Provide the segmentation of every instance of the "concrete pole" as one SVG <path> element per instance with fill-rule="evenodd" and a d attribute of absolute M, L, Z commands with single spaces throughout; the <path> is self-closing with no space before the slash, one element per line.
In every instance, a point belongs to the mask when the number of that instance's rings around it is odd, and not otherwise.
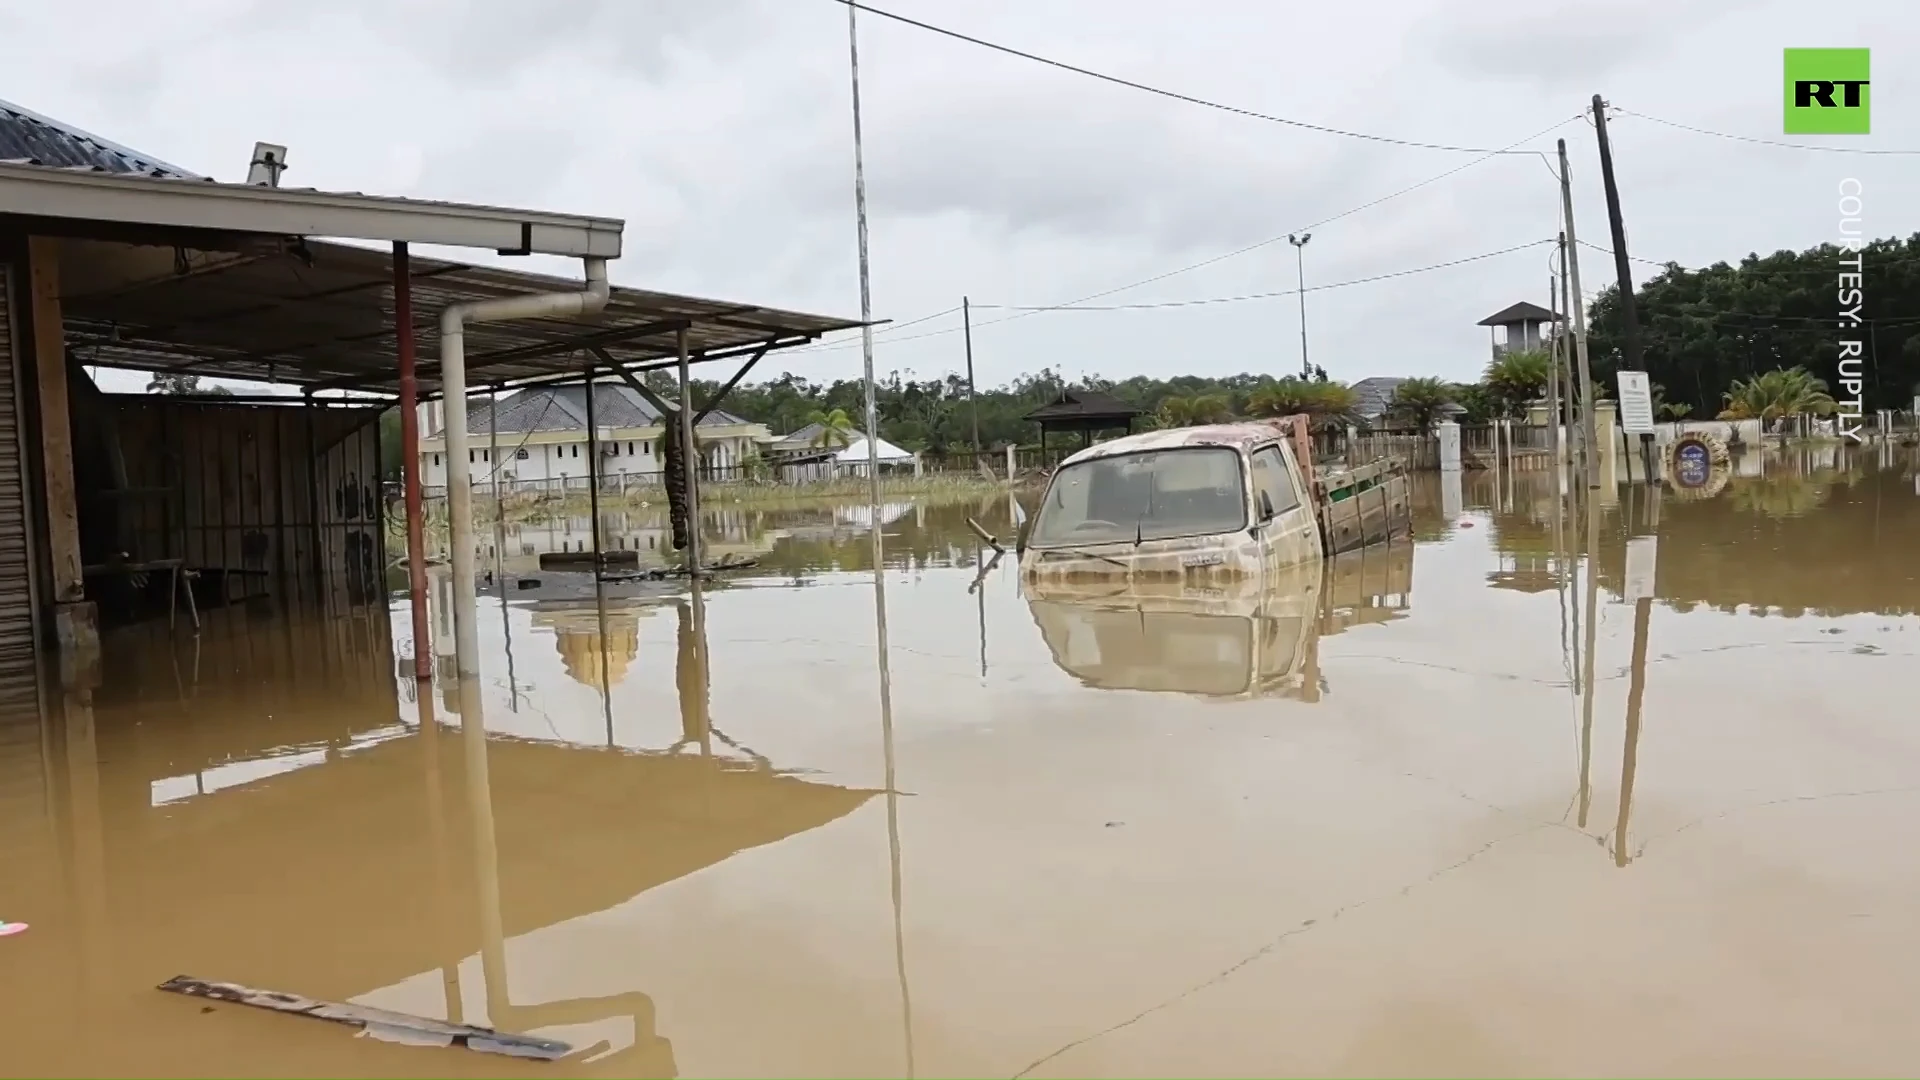
<path fill-rule="evenodd" d="M 688 542 L 686 558 L 689 574 L 696 577 L 702 565 L 698 489 L 699 461 L 696 450 L 689 373 L 689 349 L 687 332 L 684 328 L 676 332 L 678 362 L 679 406 L 675 411 L 682 453 L 681 457 L 686 485 L 686 510 L 688 517 Z"/>
<path fill-rule="evenodd" d="M 491 468 L 491 485 L 496 519 L 494 533 L 495 540 L 494 565 L 496 582 L 504 597 L 505 584 L 504 577 L 504 513 L 500 479 L 502 466 L 500 460 L 497 424 L 498 418 L 498 401 L 497 386 L 489 386 L 489 456 Z"/>
<path fill-rule="evenodd" d="M 1561 315 L 1558 309 L 1556 279 L 1550 275 L 1549 290 L 1549 309 L 1553 314 L 1552 325 L 1556 331 L 1551 344 L 1549 376 L 1547 387 L 1547 418 L 1549 429 L 1549 457 L 1554 471 L 1555 519 L 1557 528 L 1565 494 L 1564 464 L 1562 460 L 1562 430 L 1560 426 L 1560 391 L 1559 370 L 1565 335 L 1558 333 Z M 1564 234 L 1560 241 L 1560 250 L 1564 258 Z"/>
<path fill-rule="evenodd" d="M 1568 159 L 1565 140 L 1557 140 L 1567 255 L 1567 268 L 1571 290 L 1569 306 L 1573 320 L 1575 349 L 1577 360 L 1580 398 L 1584 412 L 1584 435 L 1588 458 L 1588 484 L 1590 490 L 1600 487 L 1596 457 L 1597 446 L 1593 394 L 1594 390 L 1589 359 L 1584 309 L 1585 305 L 1580 283 L 1577 235 L 1575 231 Z"/>

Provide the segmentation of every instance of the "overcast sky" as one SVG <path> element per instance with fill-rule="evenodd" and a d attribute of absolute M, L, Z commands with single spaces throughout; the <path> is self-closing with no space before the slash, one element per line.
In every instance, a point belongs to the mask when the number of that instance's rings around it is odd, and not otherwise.
<path fill-rule="evenodd" d="M 0 6 L 0 96 L 192 170 L 239 181 L 256 139 L 289 145 L 288 184 L 623 217 L 628 229 L 615 283 L 833 314 L 858 314 L 845 7 L 828 0 L 101 0 Z M 1259 249 L 1104 298 L 1100 303 L 1151 303 L 1292 289 L 1297 268 L 1286 235 L 1482 157 L 1316 133 L 1164 100 L 862 14 L 860 32 L 875 317 L 907 322 L 974 300 L 976 371 L 984 384 L 1050 365 L 1070 376 L 1298 371 L 1302 343 L 1294 296 L 1170 309 L 1012 314 L 991 306 L 1062 304 L 1272 240 Z M 1180 5 L 1142 0 L 878 0 L 876 6 L 1079 65 L 1270 114 L 1396 138 L 1473 147 L 1504 147 L 1576 115 L 1596 91 L 1621 108 L 1724 132 L 1781 140 L 1782 46 L 1874 46 L 1873 136 L 1829 145 L 1920 149 L 1914 76 L 1920 9 L 1909 1 L 1622 0 L 1605 6 L 1559 0 L 1387 0 L 1341 4 L 1216 0 Z M 1696 135 L 1622 115 L 1611 128 L 1633 254 L 1692 265 L 1831 239 L 1839 180 L 1859 178 L 1873 235 L 1920 231 L 1920 158 L 1779 150 Z M 1517 300 L 1546 301 L 1549 253 L 1545 246 L 1434 272 L 1307 295 L 1310 355 L 1339 380 L 1387 374 L 1471 378 L 1487 356 L 1482 317 Z M 1418 190 L 1313 228 L 1304 263 L 1308 286 L 1404 271 L 1550 238 L 1558 228 L 1556 182 L 1539 156 L 1486 159 Z M 878 336 L 877 368 L 927 376 L 964 368 L 958 312 Z M 1575 119 L 1556 131 L 1569 140 L 1581 238 L 1608 242 L 1592 128 Z M 852 344 L 786 356 L 779 365 L 820 380 L 858 375 L 860 351 Z M 1590 294 L 1613 273 L 1608 258 L 1587 250 L 1581 267 Z M 1526 145 L 1552 153 L 1552 134 Z"/>

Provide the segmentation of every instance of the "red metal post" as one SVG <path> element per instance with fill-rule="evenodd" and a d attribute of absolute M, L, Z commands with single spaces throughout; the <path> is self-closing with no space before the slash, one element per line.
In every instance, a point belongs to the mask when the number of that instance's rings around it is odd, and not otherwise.
<path fill-rule="evenodd" d="M 429 683 L 432 671 L 432 652 L 429 639 L 419 442 L 418 399 L 414 329 L 412 313 L 408 244 L 396 241 L 393 246 L 393 293 L 400 396 L 403 477 L 409 583 L 416 680 Z"/>

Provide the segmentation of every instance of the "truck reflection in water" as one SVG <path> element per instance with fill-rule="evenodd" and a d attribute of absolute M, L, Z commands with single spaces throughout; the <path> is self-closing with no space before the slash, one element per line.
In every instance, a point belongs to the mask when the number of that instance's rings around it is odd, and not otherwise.
<path fill-rule="evenodd" d="M 1056 665 L 1091 688 L 1178 693 L 1233 699 L 1282 697 L 1316 702 L 1326 688 L 1318 666 L 1318 638 L 1359 624 L 1385 622 L 1404 617 L 1410 602 L 1413 544 L 1398 542 L 1270 573 L 1261 581 L 1205 586 L 1176 581 L 1034 582 L 1027 584 L 1028 604 Z"/>

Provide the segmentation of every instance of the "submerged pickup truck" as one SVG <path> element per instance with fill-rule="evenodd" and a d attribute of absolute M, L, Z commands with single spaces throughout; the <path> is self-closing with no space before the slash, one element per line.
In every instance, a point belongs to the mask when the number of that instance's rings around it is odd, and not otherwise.
<path fill-rule="evenodd" d="M 1411 526 L 1409 483 L 1402 467 L 1389 461 L 1319 473 L 1313 470 L 1305 416 L 1282 419 L 1169 429 L 1128 436 L 1084 449 L 1065 460 L 1053 475 L 1021 539 L 1021 574 L 1025 580 L 1121 576 L 1136 580 L 1265 578 L 1291 567 L 1409 534 Z"/>

